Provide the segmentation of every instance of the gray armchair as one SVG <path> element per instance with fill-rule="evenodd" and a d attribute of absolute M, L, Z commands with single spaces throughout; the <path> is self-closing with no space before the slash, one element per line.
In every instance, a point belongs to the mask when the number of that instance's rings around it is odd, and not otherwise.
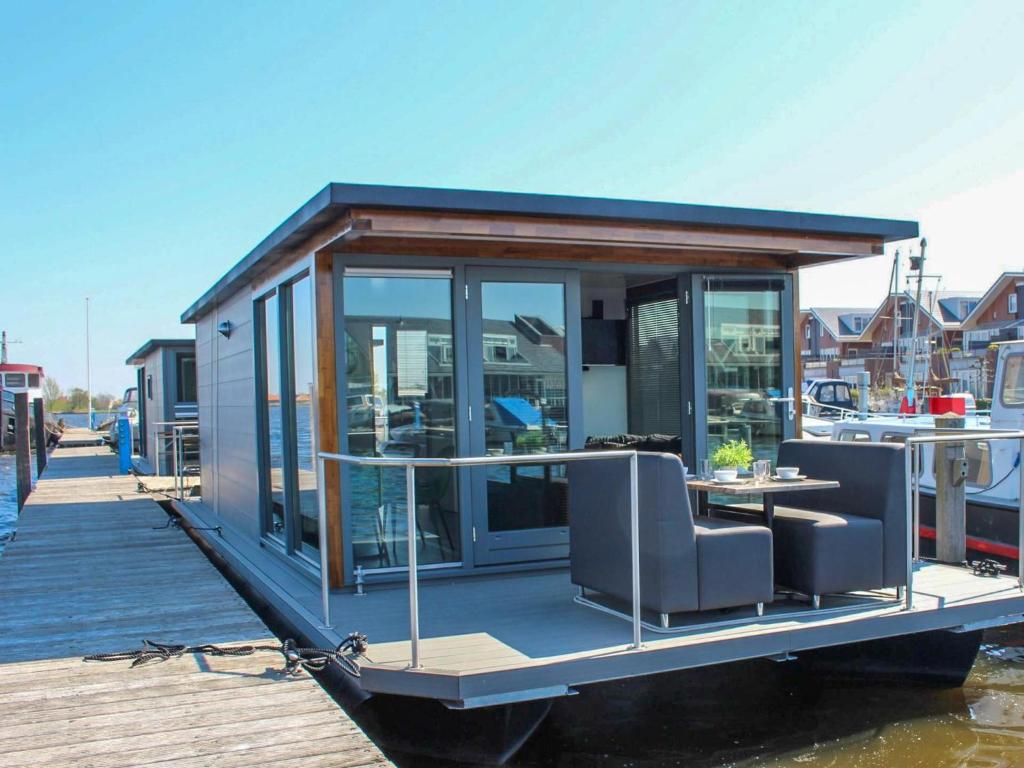
<path fill-rule="evenodd" d="M 907 557 L 904 448 L 899 444 L 834 442 L 807 440 L 788 440 L 780 446 L 778 466 L 799 466 L 802 474 L 817 478 L 838 480 L 840 488 L 777 494 L 775 502 L 774 532 L 776 581 L 781 585 L 812 596 L 815 606 L 819 605 L 822 594 L 905 586 Z"/>
<path fill-rule="evenodd" d="M 670 613 L 756 605 L 760 615 L 764 603 L 773 600 L 772 535 L 767 527 L 692 516 L 682 463 L 678 457 L 665 454 L 638 454 L 641 607 L 659 613 L 662 625 L 667 627 Z M 572 462 L 568 463 L 571 583 L 628 602 L 632 598 L 630 532 L 629 467 L 625 460 Z"/>

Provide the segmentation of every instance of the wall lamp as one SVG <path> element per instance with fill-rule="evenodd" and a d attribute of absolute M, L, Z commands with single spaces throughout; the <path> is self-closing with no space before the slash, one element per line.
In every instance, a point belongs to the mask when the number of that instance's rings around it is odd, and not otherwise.
<path fill-rule="evenodd" d="M 230 337 L 232 329 L 232 325 L 230 321 L 224 321 L 219 324 L 217 328 L 218 332 L 226 338 Z"/>

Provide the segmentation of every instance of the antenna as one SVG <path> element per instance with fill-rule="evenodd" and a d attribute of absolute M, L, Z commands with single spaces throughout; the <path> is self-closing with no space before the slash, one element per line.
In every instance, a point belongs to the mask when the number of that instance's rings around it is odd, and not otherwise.
<path fill-rule="evenodd" d="M 86 342 L 86 368 L 88 412 L 88 428 L 93 430 L 93 410 L 92 401 L 91 378 L 90 341 L 90 321 L 89 314 L 90 300 L 88 296 L 85 299 L 85 320 Z"/>
<path fill-rule="evenodd" d="M 8 355 L 7 344 L 16 344 L 23 343 L 19 340 L 8 340 L 6 330 L 0 332 L 0 364 L 4 364 L 8 363 Z"/>

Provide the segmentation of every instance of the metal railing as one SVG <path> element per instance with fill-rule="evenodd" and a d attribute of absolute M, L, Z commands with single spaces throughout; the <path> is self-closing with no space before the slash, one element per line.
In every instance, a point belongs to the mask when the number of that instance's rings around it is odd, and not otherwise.
<path fill-rule="evenodd" d="M 636 450 L 613 450 L 596 452 L 572 452 L 503 456 L 468 457 L 464 458 L 401 458 L 358 456 L 337 453 L 321 452 L 318 456 L 318 477 L 324 478 L 324 462 L 328 460 L 355 466 L 404 467 L 406 477 L 407 545 L 411 656 L 411 668 L 420 668 L 419 655 L 419 621 L 417 541 L 413 533 L 416 529 L 415 473 L 417 468 L 451 468 L 502 465 L 517 465 L 554 463 L 558 464 L 580 461 L 625 460 L 629 461 L 630 491 L 630 534 L 632 597 L 632 649 L 642 648 L 642 630 L 639 575 L 640 558 L 639 539 L 638 460 Z M 324 618 L 325 625 L 330 626 L 329 584 L 326 571 L 322 571 L 321 581 Z M 320 522 L 321 541 L 327 525 L 325 505 L 320 504 Z"/>
<path fill-rule="evenodd" d="M 400 458 L 360 456 L 323 452 L 318 455 L 318 473 L 320 494 L 319 519 L 322 570 L 321 583 L 322 609 L 325 627 L 330 627 L 330 587 L 327 575 L 326 506 L 323 502 L 324 465 L 327 460 L 354 466 L 404 468 L 406 484 L 407 542 L 411 668 L 421 668 L 419 649 L 420 634 L 418 564 L 416 529 L 416 468 L 453 468 L 482 466 L 563 463 L 579 461 L 627 460 L 629 464 L 631 584 L 632 588 L 632 649 L 641 649 L 643 622 L 641 617 L 638 476 L 638 453 L 631 450 L 605 451 L 455 458 Z M 910 436 L 906 442 L 905 455 L 906 481 L 905 490 L 907 535 L 906 556 L 906 581 L 901 610 L 911 610 L 913 606 L 913 573 L 917 555 L 920 486 L 919 476 L 914 470 L 919 462 L 920 446 L 926 444 L 992 440 L 1016 440 L 1024 452 L 1024 431 L 986 430 L 982 432 L 967 430 L 953 434 Z M 1020 511 L 1018 529 L 1018 548 L 1024 548 L 1024 472 L 1020 472 Z M 1024 558 L 1020 558 L 1018 568 L 1018 586 L 1024 590 Z M 828 612 L 874 609 L 873 605 L 833 609 Z M 773 617 L 779 619 L 796 617 L 806 614 L 787 612 Z M 691 630 L 714 626 L 709 624 L 689 626 Z"/>
<path fill-rule="evenodd" d="M 198 465 L 198 461 L 189 461 L 190 455 L 197 457 L 199 449 L 199 426 L 197 421 L 168 421 L 164 422 L 154 422 L 154 426 L 158 428 L 156 432 L 157 443 L 156 471 L 159 472 L 162 457 L 169 454 L 171 459 L 175 498 L 179 501 L 183 500 L 187 487 L 185 480 Z"/>
<path fill-rule="evenodd" d="M 904 453 L 906 477 L 907 535 L 907 566 L 906 609 L 911 609 L 913 604 L 913 565 L 919 558 L 920 485 L 923 449 L 918 447 L 930 444 L 952 444 L 969 442 L 988 442 L 1000 440 L 1017 440 L 1020 455 L 1024 457 L 1024 430 L 977 430 L 945 431 L 941 434 L 908 436 Z M 1019 458 L 1016 463 L 1018 475 L 1018 587 L 1024 590 L 1024 558 L 1020 555 L 1024 547 L 1024 470 Z"/>

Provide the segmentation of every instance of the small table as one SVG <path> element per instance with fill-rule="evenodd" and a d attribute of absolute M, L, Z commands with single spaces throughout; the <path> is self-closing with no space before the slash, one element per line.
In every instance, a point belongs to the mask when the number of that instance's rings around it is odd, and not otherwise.
<path fill-rule="evenodd" d="M 720 483 L 712 481 L 694 480 L 687 480 L 687 488 L 697 491 L 698 515 L 709 515 L 708 493 L 714 493 L 735 496 L 761 495 L 766 526 L 772 529 L 774 518 L 774 493 L 793 492 L 840 488 L 839 481 L 814 479 L 792 480 L 769 480 L 756 483 L 751 477 L 731 483 Z M 750 510 L 745 508 L 740 511 L 750 514 Z"/>

